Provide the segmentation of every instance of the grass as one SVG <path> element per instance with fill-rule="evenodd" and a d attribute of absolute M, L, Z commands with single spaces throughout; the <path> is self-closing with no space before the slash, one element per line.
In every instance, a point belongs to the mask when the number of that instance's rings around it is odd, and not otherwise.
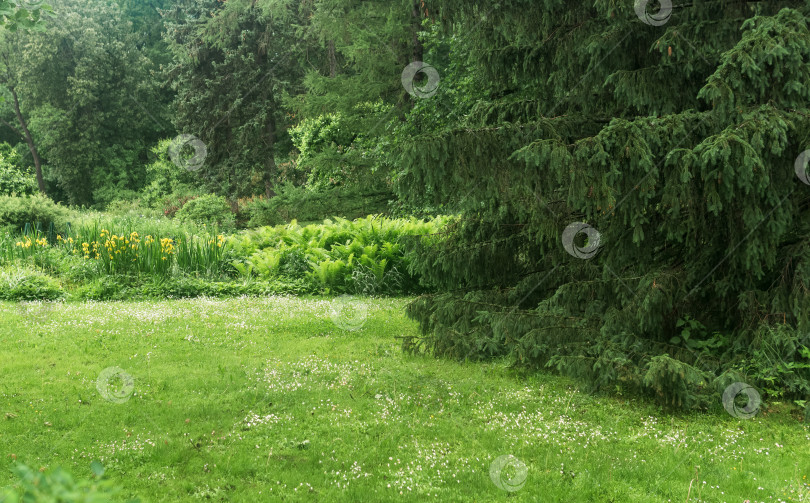
<path fill-rule="evenodd" d="M 416 325 L 402 315 L 405 299 L 367 300 L 336 317 L 332 311 L 339 299 L 273 297 L 109 303 L 0 304 L 0 363 L 0 487 L 15 483 L 10 469 L 18 462 L 37 468 L 64 467 L 78 477 L 91 477 L 91 462 L 98 459 L 126 497 L 140 497 L 142 501 L 515 501 L 719 502 L 810 501 L 810 432 L 794 416 L 776 406 L 749 420 L 737 419 L 722 411 L 706 414 L 665 414 L 651 404 L 628 397 L 593 396 L 580 391 L 575 382 L 548 375 L 520 376 L 499 363 L 463 363 L 402 354 L 394 337 L 415 333 Z M 516 491 L 501 490 L 491 479 L 492 462 L 508 454 L 525 464 L 525 485 L 520 485 L 520 466 L 506 466 L 499 480 L 517 483 Z M 111 376 L 110 388 L 97 386 L 101 374 Z"/>

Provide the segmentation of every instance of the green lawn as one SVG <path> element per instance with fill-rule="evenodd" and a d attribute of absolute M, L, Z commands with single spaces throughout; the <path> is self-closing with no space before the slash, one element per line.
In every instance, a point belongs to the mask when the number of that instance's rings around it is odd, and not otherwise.
<path fill-rule="evenodd" d="M 416 332 L 415 324 L 403 316 L 404 300 L 363 300 L 367 310 L 335 321 L 330 314 L 333 299 L 274 298 L 215 300 L 207 299 L 120 303 L 72 303 L 41 307 L 0 303 L 0 365 L 0 488 L 14 482 L 11 470 L 15 462 L 46 469 L 62 466 L 78 477 L 91 477 L 90 462 L 100 459 L 108 477 L 124 488 L 123 495 L 147 501 L 551 501 L 728 501 L 810 501 L 810 432 L 794 416 L 777 408 L 746 421 L 720 411 L 712 414 L 664 414 L 656 406 L 633 398 L 593 396 L 581 392 L 575 382 L 552 376 L 520 377 L 500 363 L 463 363 L 402 355 L 395 337 Z M 521 466 L 507 465 L 500 475 L 507 492 L 493 482 L 490 471 L 495 459 L 510 454 L 525 465 L 525 484 L 520 488 Z M 98 387 L 99 374 L 114 366 L 124 370 L 133 381 L 112 379 L 110 390 Z"/>

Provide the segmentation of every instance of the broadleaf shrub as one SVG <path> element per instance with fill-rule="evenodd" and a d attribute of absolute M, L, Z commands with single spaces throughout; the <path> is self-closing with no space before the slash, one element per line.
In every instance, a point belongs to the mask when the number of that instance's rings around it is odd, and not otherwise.
<path fill-rule="evenodd" d="M 207 194 L 190 200 L 183 205 L 175 214 L 175 218 L 182 222 L 190 222 L 215 226 L 219 229 L 228 230 L 235 228 L 235 217 L 228 202 L 224 197 L 211 194 Z"/>
<path fill-rule="evenodd" d="M 42 194 L 22 196 L 0 196 L 0 226 L 9 227 L 16 231 L 20 231 L 29 223 L 35 228 L 38 223 L 44 228 L 52 222 L 58 229 L 62 229 L 67 222 L 71 213 L 68 209 L 54 202 Z"/>
<path fill-rule="evenodd" d="M 0 143 L 0 195 L 30 195 L 36 193 L 38 189 L 35 175 L 32 171 L 21 166 L 21 156 L 7 143 Z"/>

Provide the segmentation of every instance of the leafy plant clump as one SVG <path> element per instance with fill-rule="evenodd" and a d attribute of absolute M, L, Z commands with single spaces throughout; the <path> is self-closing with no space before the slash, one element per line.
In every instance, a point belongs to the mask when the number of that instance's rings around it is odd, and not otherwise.
<path fill-rule="evenodd" d="M 24 465 L 18 465 L 13 469 L 19 480 L 11 488 L 0 491 L 0 503 L 59 502 L 82 503 L 106 503 L 118 500 L 116 496 L 120 493 L 120 489 L 109 480 L 103 478 L 104 470 L 100 462 L 94 461 L 91 465 L 93 476 L 89 479 L 76 479 L 68 472 L 60 468 L 44 471 L 36 471 Z M 128 503 L 138 503 L 137 499 L 128 501 Z"/>
<path fill-rule="evenodd" d="M 314 190 L 304 187 L 295 187 L 289 184 L 279 187 L 278 195 L 270 199 L 260 198 L 250 201 L 244 210 L 248 216 L 247 227 L 269 226 L 285 224 L 294 220 L 302 222 L 311 222 L 320 221 L 325 218 L 343 218 L 351 220 L 369 215 L 384 213 L 387 209 L 388 201 L 395 196 L 385 186 L 375 190 L 341 187 L 331 187 Z"/>
<path fill-rule="evenodd" d="M 37 189 L 37 182 L 34 174 L 31 170 L 21 167 L 21 155 L 16 151 L 7 143 L 0 143 L 0 195 L 14 196 L 29 195 L 36 193 Z"/>
<path fill-rule="evenodd" d="M 26 226 L 45 228 L 52 223 L 59 229 L 63 229 L 68 222 L 71 212 L 65 207 L 55 203 L 49 198 L 41 194 L 20 196 L 0 196 L 0 227 L 5 227 L 20 233 Z"/>
<path fill-rule="evenodd" d="M 64 296 L 64 292 L 58 280 L 34 268 L 17 265 L 0 268 L 0 300 L 18 301 L 41 300 L 54 300 Z"/>
<path fill-rule="evenodd" d="M 232 230 L 235 226 L 235 217 L 228 202 L 224 197 L 211 194 L 207 194 L 189 200 L 176 212 L 175 217 L 179 221 L 185 223 L 191 222 L 201 225 L 212 226 L 224 230 Z"/>
<path fill-rule="evenodd" d="M 328 293 L 401 294 L 423 290 L 418 278 L 409 268 L 410 260 L 406 253 L 408 242 L 417 236 L 433 233 L 442 227 L 447 218 L 425 221 L 414 219 L 389 219 L 377 215 L 351 221 L 343 219 L 326 220 L 321 224 L 301 226 L 294 222 L 288 225 L 264 228 L 245 232 L 228 240 L 228 245 L 241 260 L 235 260 L 234 266 L 243 277 L 306 279 L 316 290 Z"/>

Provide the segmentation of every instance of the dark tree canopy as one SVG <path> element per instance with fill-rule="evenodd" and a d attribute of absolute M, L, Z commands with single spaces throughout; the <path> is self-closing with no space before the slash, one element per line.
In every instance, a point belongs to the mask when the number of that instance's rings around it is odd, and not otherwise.
<path fill-rule="evenodd" d="M 613 1 L 514 0 L 489 4 L 453 0 L 441 3 L 442 27 L 433 38 L 433 57 L 445 56 L 450 74 L 433 104 L 418 103 L 399 152 L 401 196 L 417 202 L 446 205 L 462 216 L 446 233 L 421 243 L 416 269 L 444 292 L 425 296 L 410 305 L 410 314 L 421 323 L 425 338 L 410 343 L 439 355 L 475 358 L 509 354 L 520 365 L 551 368 L 584 378 L 596 388 L 630 387 L 656 393 L 669 401 L 699 403 L 697 392 L 746 373 L 763 386 L 776 376 L 780 386 L 798 395 L 810 392 L 807 368 L 769 372 L 767 355 L 796 360 L 810 343 L 810 302 L 806 292 L 810 273 L 810 187 L 798 177 L 793 163 L 809 145 L 810 39 L 806 21 L 810 3 L 802 1 L 760 2 L 698 1 L 673 7 L 669 19 L 653 7 Z M 437 127 L 427 119 L 438 102 L 451 121 Z M 794 328 L 786 332 L 772 327 L 778 320 Z"/>

